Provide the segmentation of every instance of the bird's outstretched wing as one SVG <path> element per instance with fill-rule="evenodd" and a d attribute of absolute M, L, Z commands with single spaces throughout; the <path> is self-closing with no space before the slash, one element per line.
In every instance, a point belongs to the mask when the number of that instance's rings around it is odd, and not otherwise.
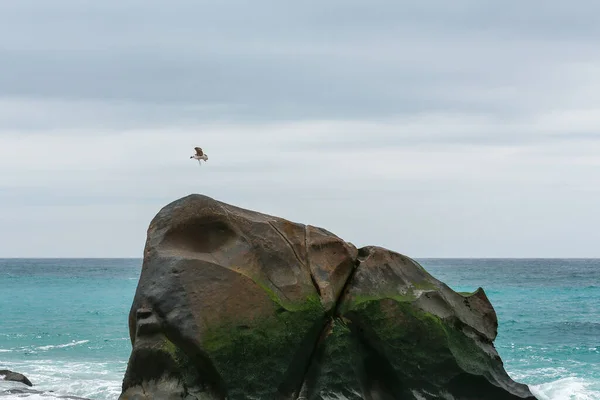
<path fill-rule="evenodd" d="M 203 152 L 202 148 L 198 147 L 195 147 L 196 154 L 199 156 L 203 156 Z"/>

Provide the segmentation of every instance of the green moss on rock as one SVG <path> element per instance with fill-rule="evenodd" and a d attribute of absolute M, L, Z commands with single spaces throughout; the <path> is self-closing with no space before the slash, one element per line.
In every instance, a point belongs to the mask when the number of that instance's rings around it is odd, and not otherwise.
<path fill-rule="evenodd" d="M 320 346 L 320 351 L 313 365 L 314 370 L 313 373 L 317 377 L 311 388 L 313 393 L 321 393 L 330 397 L 335 398 L 340 395 L 350 400 L 361 400 L 362 396 L 355 394 L 361 392 L 357 378 L 357 374 L 356 367 L 360 365 L 360 356 L 356 339 L 353 335 L 347 321 L 339 318 L 336 318 L 331 320 L 326 332 L 326 336 Z"/>
<path fill-rule="evenodd" d="M 198 372 L 198 370 L 192 361 L 186 353 L 172 342 L 165 337 L 162 342 L 161 349 L 162 350 L 169 354 L 177 366 L 177 371 L 182 382 L 186 390 L 197 386 L 202 379 Z"/>
<path fill-rule="evenodd" d="M 228 394 L 230 400 L 255 398 L 260 399 L 272 398 L 276 393 L 279 385 L 284 378 L 292 360 L 311 328 L 317 323 L 324 320 L 325 312 L 319 302 L 308 299 L 306 303 L 297 305 L 295 309 L 300 311 L 290 311 L 280 306 L 274 315 L 256 321 L 251 325 L 238 325 L 232 322 L 209 328 L 202 335 L 202 348 L 211 358 L 217 370 L 224 379 Z"/>
<path fill-rule="evenodd" d="M 347 314 L 367 330 L 366 336 L 390 362 L 397 373 L 406 382 L 416 381 L 422 378 L 425 370 L 432 381 L 442 384 L 462 372 L 461 368 L 473 373 L 484 370 L 484 365 L 489 364 L 489 357 L 469 338 L 456 327 L 434 315 L 420 310 L 408 302 L 388 298 L 355 304 L 353 310 Z"/>

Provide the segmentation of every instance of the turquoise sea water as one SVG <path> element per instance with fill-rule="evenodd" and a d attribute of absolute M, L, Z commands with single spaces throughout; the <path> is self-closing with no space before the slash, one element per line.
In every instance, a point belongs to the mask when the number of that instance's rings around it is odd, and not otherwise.
<path fill-rule="evenodd" d="M 117 399 L 130 350 L 127 323 L 127 317 L 139 276 L 141 259 L 56 259 L 50 260 L 0 259 L 0 369 L 9 369 L 23 373 L 31 379 L 35 389 L 46 393 L 27 396 L 28 400 L 43 399 L 50 400 L 56 395 L 74 395 L 100 400 Z M 480 286 L 485 289 L 497 312 L 500 324 L 496 346 L 510 375 L 517 380 L 529 384 L 539 400 L 600 400 L 600 260 L 569 259 L 418 259 L 428 271 L 457 291 L 472 291 Z M 0 381 L 0 399 L 23 398 L 4 392 L 21 384 Z"/>

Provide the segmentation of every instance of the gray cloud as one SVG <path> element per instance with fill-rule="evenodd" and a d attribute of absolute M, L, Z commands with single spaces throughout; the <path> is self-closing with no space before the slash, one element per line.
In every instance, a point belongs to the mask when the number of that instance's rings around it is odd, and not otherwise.
<path fill-rule="evenodd" d="M 600 173 L 600 57 L 596 49 L 600 34 L 597 18 L 600 4 L 590 1 L 548 1 L 488 3 L 474 0 L 409 2 L 337 0 L 324 2 L 153 0 L 86 2 L 74 0 L 0 2 L 0 171 L 0 256 L 138 256 L 148 222 L 163 204 L 191 192 L 202 192 L 225 201 L 325 227 L 358 244 L 382 244 L 418 257 L 453 256 L 597 256 L 600 191 L 596 188 Z M 211 159 L 202 169 L 189 160 L 189 150 L 202 144 Z"/>
<path fill-rule="evenodd" d="M 0 87 L 5 97 L 31 97 L 51 99 L 130 101 L 170 106 L 224 106 L 226 111 L 210 117 L 261 119 L 375 117 L 431 111 L 473 111 L 497 114 L 520 113 L 550 99 L 540 96 L 532 100 L 531 91 L 550 91 L 546 86 L 551 79 L 555 90 L 569 92 L 572 88 L 571 78 L 578 73 L 566 71 L 573 62 L 599 61 L 594 48 L 600 33 L 593 15 L 599 6 L 592 2 L 564 6 L 557 2 L 510 2 L 498 5 L 469 1 L 452 2 L 432 1 L 415 4 L 385 1 L 367 2 L 304 2 L 293 5 L 274 2 L 225 1 L 220 3 L 199 1 L 151 2 L 129 1 L 96 3 L 59 0 L 49 5 L 38 1 L 4 2 L 0 9 Z M 178 111 L 172 111 L 172 118 L 179 118 Z"/>

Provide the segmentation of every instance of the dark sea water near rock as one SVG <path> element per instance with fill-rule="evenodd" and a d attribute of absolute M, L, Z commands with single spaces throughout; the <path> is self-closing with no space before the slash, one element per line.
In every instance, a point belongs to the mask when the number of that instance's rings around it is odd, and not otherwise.
<path fill-rule="evenodd" d="M 127 318 L 141 268 L 141 259 L 0 259 L 0 369 L 8 369 L 25 374 L 36 385 L 32 388 L 45 394 L 28 395 L 6 394 L 6 390 L 27 387 L 17 383 L 0 381 L 0 399 L 51 399 L 61 395 L 74 395 L 97 400 L 114 399 L 118 397 L 130 350 Z M 496 309 L 500 323 L 496 346 L 510 375 L 516 380 L 528 384 L 539 400 L 600 400 L 600 260 L 584 259 L 417 259 L 430 273 L 457 291 L 472 291 L 482 286 Z"/>

